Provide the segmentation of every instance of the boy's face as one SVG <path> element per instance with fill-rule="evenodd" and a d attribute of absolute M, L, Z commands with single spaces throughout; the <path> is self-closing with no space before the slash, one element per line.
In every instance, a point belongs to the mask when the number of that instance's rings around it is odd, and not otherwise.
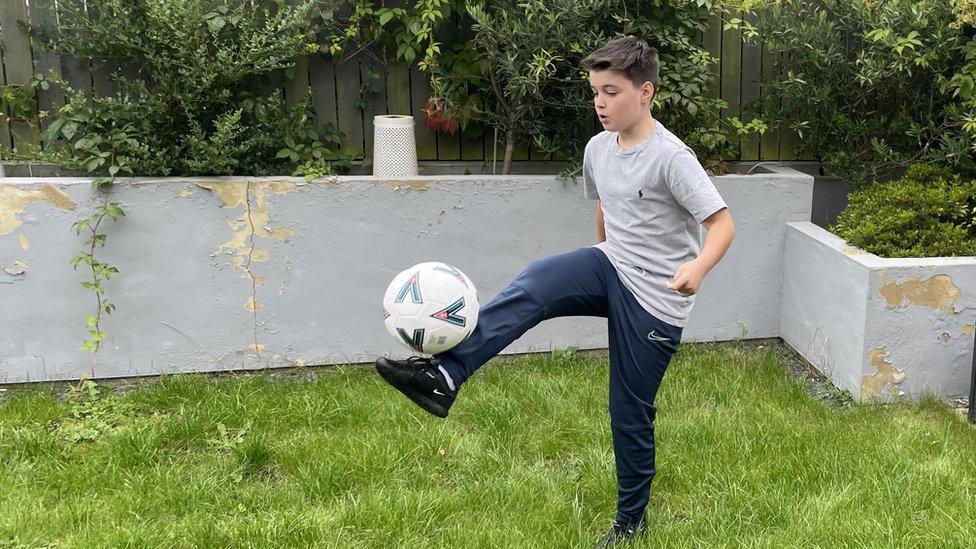
<path fill-rule="evenodd" d="M 612 131 L 618 131 L 629 128 L 635 124 L 643 117 L 647 116 L 648 106 L 654 91 L 653 84 L 647 81 L 640 87 L 636 87 L 624 74 L 611 70 L 589 70 L 589 81 L 593 97 L 595 109 L 605 130 Z"/>

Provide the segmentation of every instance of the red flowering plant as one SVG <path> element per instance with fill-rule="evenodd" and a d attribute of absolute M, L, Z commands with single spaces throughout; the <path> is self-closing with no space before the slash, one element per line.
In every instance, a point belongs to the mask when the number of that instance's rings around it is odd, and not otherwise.
<path fill-rule="evenodd" d="M 422 105 L 421 109 L 425 116 L 425 124 L 429 132 L 439 131 L 452 134 L 456 133 L 459 127 L 460 121 L 457 117 L 451 116 L 447 113 L 445 103 L 431 97 Z"/>

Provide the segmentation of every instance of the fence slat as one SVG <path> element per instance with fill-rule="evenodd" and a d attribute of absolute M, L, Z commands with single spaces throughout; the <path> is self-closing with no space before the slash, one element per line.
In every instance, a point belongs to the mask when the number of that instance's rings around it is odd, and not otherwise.
<path fill-rule="evenodd" d="M 0 3 L 0 25 L 2 25 L 2 42 L 4 58 L 4 68 L 8 84 L 20 85 L 26 83 L 33 77 L 32 60 L 29 38 L 24 30 L 19 26 L 18 22 L 27 23 L 28 18 L 26 5 L 24 0 L 7 0 Z"/>
<path fill-rule="evenodd" d="M 745 108 L 750 102 L 760 98 L 760 86 L 758 82 L 761 66 L 761 47 L 757 44 L 746 43 L 743 39 L 742 50 L 742 64 L 740 78 L 742 113 L 742 120 L 745 124 L 754 118 L 753 113 Z M 759 134 L 750 134 L 740 139 L 741 153 L 740 160 L 759 160 Z M 747 14 L 745 19 L 754 24 L 758 23 L 758 18 L 753 14 Z"/>
<path fill-rule="evenodd" d="M 43 49 L 38 42 L 32 40 L 32 46 L 34 58 L 35 72 L 49 78 L 51 74 L 62 77 L 59 57 L 56 53 Z M 59 108 L 64 105 L 65 98 L 62 91 L 55 86 L 51 86 L 48 90 L 38 89 L 38 110 L 47 111 L 49 115 L 41 120 L 41 126 L 42 130 L 47 128 L 51 121 L 52 117 Z M 29 10 L 30 21 L 34 25 L 43 25 L 47 27 L 56 28 L 57 24 L 57 17 L 55 0 L 32 0 Z"/>
<path fill-rule="evenodd" d="M 435 134 L 427 130 L 425 122 L 426 116 L 420 109 L 430 96 L 431 90 L 427 75 L 419 71 L 415 66 L 411 66 L 409 71 L 411 96 L 412 114 L 415 120 L 415 136 L 418 153 L 418 160 L 437 160 L 437 144 Z"/>
<path fill-rule="evenodd" d="M 798 139 L 796 132 L 788 127 L 779 128 L 781 132 L 780 139 L 780 159 L 787 161 L 797 159 Z M 784 53 L 783 56 L 787 64 L 789 59 L 788 54 Z"/>
<path fill-rule="evenodd" d="M 388 107 L 386 79 L 381 53 L 376 48 L 368 48 L 361 57 L 361 65 L 364 82 L 369 83 L 369 89 L 366 94 L 365 103 L 364 120 L 363 118 L 366 149 L 372 154 L 374 147 L 374 116 L 388 114 Z"/>
<path fill-rule="evenodd" d="M 729 107 L 723 111 L 722 117 L 738 116 L 740 112 L 741 88 L 740 82 L 741 70 L 741 39 L 740 32 L 735 29 L 722 30 L 721 65 L 721 98 L 727 102 Z M 732 13 L 731 17 L 739 17 L 741 13 L 737 10 Z"/>
<path fill-rule="evenodd" d="M 5 150 L 9 150 L 12 148 L 9 124 L 8 119 L 8 113 L 4 111 L 5 112 L 0 112 L 0 158 Z M 0 86 L 6 85 L 6 80 L 2 71 L 0 71 Z M 3 34 L 6 30 L 1 20 L 0 22 L 0 39 L 2 39 Z M 0 50 L 0 60 L 3 60 L 3 52 L 1 47 Z"/>
<path fill-rule="evenodd" d="M 445 132 L 437 131 L 435 134 L 437 140 L 438 160 L 459 160 L 461 157 L 461 149 L 460 135 L 456 132 L 452 134 Z M 440 44 L 441 51 L 444 52 L 457 40 L 458 32 L 454 18 L 452 18 L 440 27 L 436 35 L 436 39 Z"/>
<path fill-rule="evenodd" d="M 120 87 L 114 78 L 121 77 L 128 81 L 133 81 L 144 78 L 134 61 L 123 57 L 112 58 L 98 58 L 92 60 L 92 78 L 96 95 L 107 97 L 117 95 Z M 89 12 L 91 18 L 96 21 L 102 16 L 90 5 Z"/>
<path fill-rule="evenodd" d="M 20 21 L 26 23 L 28 19 L 26 3 L 22 0 L 6 0 L 0 3 L 0 28 L 2 28 L 2 42 L 4 69 L 7 85 L 23 85 L 29 82 L 33 77 L 33 63 L 29 38 L 27 34 L 16 22 Z M 28 124 L 20 120 L 9 120 L 9 130 L 13 148 L 17 152 L 23 153 L 27 151 L 38 143 L 38 137 Z"/>
<path fill-rule="evenodd" d="M 91 61 L 91 69 L 94 92 L 97 96 L 104 97 L 114 96 L 118 90 L 117 84 L 111 78 L 113 72 L 119 67 L 109 59 L 101 58 L 93 58 Z"/>
<path fill-rule="evenodd" d="M 779 159 L 779 147 L 780 129 L 777 127 L 770 126 L 764 135 L 760 138 L 760 160 L 775 160 Z M 761 59 L 761 73 L 764 78 L 778 75 L 778 68 L 773 65 L 774 57 L 763 45 Z M 767 89 L 762 89 L 760 93 L 764 96 L 770 91 Z M 780 100 L 774 99 L 777 106 Z"/>
<path fill-rule="evenodd" d="M 387 107 L 389 114 L 411 115 L 410 87 L 410 80 L 409 67 L 402 63 L 398 62 L 389 64 L 386 68 Z"/>
<path fill-rule="evenodd" d="M 722 33 L 721 28 L 722 22 L 719 17 L 712 15 L 709 19 L 708 25 L 703 37 L 703 47 L 712 57 L 716 59 L 715 63 L 710 64 L 710 68 L 715 76 L 708 88 L 708 97 L 715 98 L 721 98 L 721 77 Z"/>
<path fill-rule="evenodd" d="M 468 124 L 465 130 L 459 130 L 461 145 L 461 160 L 482 160 L 486 159 L 485 144 L 485 137 L 487 133 L 483 124 L 473 121 Z M 474 34 L 471 28 L 472 20 L 465 14 L 455 14 L 454 19 L 457 30 L 456 38 L 460 43 L 464 43 L 471 39 Z M 451 46 L 448 44 L 443 44 L 442 48 Z"/>
<path fill-rule="evenodd" d="M 355 155 L 356 158 L 362 158 L 364 145 L 363 130 L 363 113 L 356 103 L 359 95 L 360 79 L 359 56 L 351 58 L 344 56 L 337 60 L 336 71 L 336 85 L 338 112 L 338 125 L 347 136 L 342 147 L 344 152 Z"/>
<path fill-rule="evenodd" d="M 483 161 L 485 158 L 484 139 L 485 135 L 484 125 L 474 121 L 470 121 L 465 129 L 459 128 L 458 132 L 461 139 L 461 159 L 468 161 Z"/>
<path fill-rule="evenodd" d="M 327 124 L 337 127 L 337 114 L 335 80 L 335 68 L 331 58 L 321 55 L 314 55 L 309 60 L 309 78 L 312 89 L 312 105 L 315 112 L 316 124 L 320 129 Z"/>
<path fill-rule="evenodd" d="M 293 107 L 308 97 L 308 89 L 310 81 L 309 72 L 309 60 L 307 56 L 302 56 L 295 59 L 294 63 L 295 77 L 284 81 L 284 95 L 287 106 Z"/>
<path fill-rule="evenodd" d="M 90 69 L 90 61 L 87 59 L 79 59 L 73 56 L 67 55 L 60 55 L 61 72 L 64 79 L 67 83 L 69 87 L 75 90 L 82 90 L 88 92 L 92 91 L 92 77 Z M 59 25 L 67 24 L 69 16 L 62 6 L 58 12 Z"/>
<path fill-rule="evenodd" d="M 388 114 L 411 115 L 410 80 L 409 67 L 400 60 L 393 59 L 385 68 L 387 103 Z M 388 8 L 404 8 L 404 0 L 385 0 L 384 5 Z M 414 123 L 420 123 L 416 119 Z"/>
<path fill-rule="evenodd" d="M 309 61 L 308 56 L 303 55 L 298 57 L 294 60 L 295 66 L 295 76 L 285 82 L 285 88 L 284 92 L 285 96 L 286 104 L 290 106 L 295 106 L 308 96 L 309 78 Z M 298 6 L 304 4 L 304 0 L 289 0 L 290 6 Z"/>
<path fill-rule="evenodd" d="M 93 88 L 95 95 L 102 97 L 114 96 L 118 90 L 118 86 L 112 79 L 112 73 L 120 70 L 120 66 L 118 60 L 101 57 L 93 57 L 91 60 L 91 71 Z M 97 21 L 102 17 L 94 5 L 86 5 L 88 15 L 93 21 Z"/>

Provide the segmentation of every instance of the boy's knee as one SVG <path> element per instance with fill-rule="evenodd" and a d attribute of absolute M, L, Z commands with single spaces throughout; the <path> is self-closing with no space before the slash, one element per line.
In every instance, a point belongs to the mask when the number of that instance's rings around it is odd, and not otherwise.
<path fill-rule="evenodd" d="M 582 252 L 578 251 L 539 259 L 531 261 L 511 283 L 527 291 L 534 299 L 547 306 L 563 299 L 577 297 L 581 299 L 581 303 L 569 305 L 571 309 L 575 307 L 586 312 L 593 312 L 594 307 L 591 302 L 594 295 L 598 295 L 602 290 L 598 287 L 601 283 L 587 278 L 589 274 L 586 269 L 592 259 L 591 252 Z"/>
<path fill-rule="evenodd" d="M 653 430 L 656 413 L 655 407 L 634 399 L 623 400 L 610 398 L 609 410 L 611 429 L 615 431 L 627 432 Z"/>
<path fill-rule="evenodd" d="M 525 267 L 519 277 L 537 278 L 558 276 L 562 271 L 577 269 L 586 265 L 593 260 L 591 255 L 592 251 L 585 249 L 581 249 L 576 251 L 555 255 L 534 260 Z"/>
<path fill-rule="evenodd" d="M 548 258 L 541 258 L 532 261 L 525 267 L 519 275 L 519 278 L 532 277 L 537 276 L 545 272 L 545 268 Z"/>
<path fill-rule="evenodd" d="M 534 287 L 545 284 L 545 278 L 547 275 L 547 268 L 546 259 L 537 259 L 528 264 L 513 281 L 517 285 L 530 291 Z"/>

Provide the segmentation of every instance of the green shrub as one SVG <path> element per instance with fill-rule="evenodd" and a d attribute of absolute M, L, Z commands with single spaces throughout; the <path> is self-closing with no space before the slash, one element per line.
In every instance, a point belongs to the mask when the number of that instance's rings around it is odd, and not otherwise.
<path fill-rule="evenodd" d="M 118 92 L 104 98 L 82 89 L 73 89 L 60 77 L 51 79 L 64 88 L 67 103 L 55 113 L 43 136 L 46 147 L 40 158 L 73 170 L 160 176 L 304 173 L 322 174 L 331 170 L 330 160 L 349 161 L 336 153 L 341 135 L 330 123 L 318 130 L 308 99 L 289 106 L 270 82 L 268 75 L 293 68 L 295 57 L 317 51 L 319 46 L 309 39 L 308 3 L 292 8 L 278 2 L 273 13 L 249 3 L 228 3 L 215 0 L 64 0 L 59 3 L 59 26 L 29 28 L 35 40 L 60 54 L 102 63 L 110 59 Z"/>
<path fill-rule="evenodd" d="M 762 43 L 773 59 L 772 77 L 763 77 L 764 97 L 755 109 L 769 126 L 782 124 L 799 132 L 801 148 L 824 161 L 830 171 L 858 183 L 885 179 L 916 163 L 949 163 L 957 173 L 976 174 L 976 42 L 972 0 L 893 0 L 882 2 L 875 0 L 781 0 L 763 3 L 757 11 Z"/>
<path fill-rule="evenodd" d="M 902 178 L 861 188 L 851 193 L 849 203 L 830 230 L 850 243 L 882 257 L 976 256 L 976 179 L 965 179 L 945 168 L 926 165 L 915 165 L 910 168 Z"/>

